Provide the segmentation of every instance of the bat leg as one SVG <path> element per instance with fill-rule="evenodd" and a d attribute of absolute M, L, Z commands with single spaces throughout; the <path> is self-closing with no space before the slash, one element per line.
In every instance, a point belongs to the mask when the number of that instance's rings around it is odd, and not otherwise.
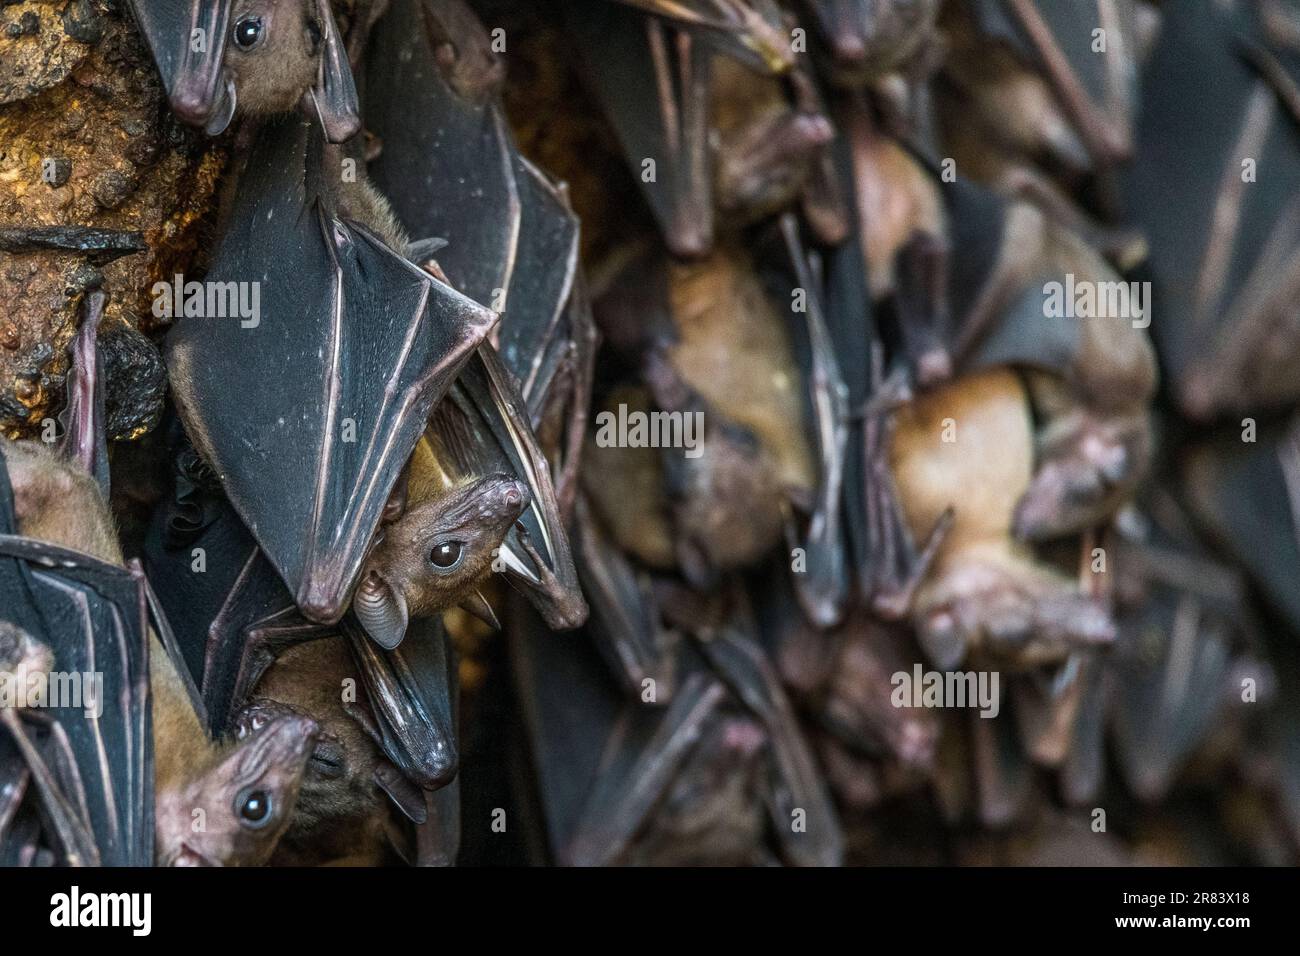
<path fill-rule="evenodd" d="M 928 573 L 953 522 L 953 511 L 949 508 L 930 531 L 923 545 L 918 549 L 899 502 L 889 458 L 892 410 L 904 394 L 897 381 L 884 385 L 880 394 L 869 405 L 863 418 L 868 549 L 873 561 L 864 575 L 863 592 L 870 595 L 873 609 L 887 620 L 898 620 L 906 616 L 913 603 L 915 592 Z"/>
<path fill-rule="evenodd" d="M 1029 541 L 1042 541 L 1066 535 L 1103 523 L 1127 497 L 1146 470 L 1149 456 L 1149 435 L 1145 413 L 1106 418 L 1085 409 L 1075 409 L 1048 425 L 1039 438 L 1038 463 L 1029 487 L 1017 505 L 1013 527 L 1017 538 Z"/>
<path fill-rule="evenodd" d="M 948 253 L 946 243 L 935 235 L 918 231 L 897 253 L 895 307 L 901 336 L 917 386 L 924 388 L 932 387 L 950 378 L 953 371 L 953 360 L 944 344 L 949 322 L 946 289 L 948 269 Z"/>

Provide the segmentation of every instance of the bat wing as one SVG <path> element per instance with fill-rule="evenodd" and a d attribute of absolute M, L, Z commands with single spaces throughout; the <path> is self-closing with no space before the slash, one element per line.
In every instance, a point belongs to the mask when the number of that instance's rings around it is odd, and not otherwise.
<path fill-rule="evenodd" d="M 625 702 L 584 632 L 560 640 L 548 638 L 540 621 L 519 596 L 511 596 L 506 621 L 512 672 L 535 771 L 538 793 L 552 854 L 563 860 L 599 770 L 600 760 Z"/>
<path fill-rule="evenodd" d="M 531 502 L 500 548 L 502 570 L 524 591 L 553 629 L 577 628 L 586 618 L 587 608 L 580 589 L 568 539 L 562 523 L 548 465 L 531 428 L 522 399 L 509 372 L 493 347 L 482 345 L 430 422 L 428 435 L 438 461 L 457 483 L 470 477 L 496 473 L 511 474 L 530 485 Z"/>
<path fill-rule="evenodd" d="M 31 757 L 36 745 L 14 738 L 29 755 L 28 766 L 46 799 L 48 811 L 63 821 L 58 826 L 64 850 L 85 861 L 120 866 L 153 864 L 153 760 L 148 672 L 147 600 L 132 573 L 80 553 L 16 535 L 12 495 L 6 467 L 0 471 L 0 615 L 51 650 L 60 687 L 50 686 L 48 705 L 40 709 L 40 720 L 48 722 L 56 751 L 41 747 L 42 760 Z M 70 769 L 63 773 L 41 767 L 52 762 Z M 78 793 L 68 793 L 74 767 Z M 10 712 L 11 733 L 19 718 Z"/>
<path fill-rule="evenodd" d="M 670 249 L 679 256 L 705 255 L 713 244 L 714 219 L 708 133 L 711 47 L 658 18 L 596 0 L 571 0 L 564 5 L 566 21 L 579 48 L 596 54 L 584 59 L 592 87 L 613 127 Z"/>
<path fill-rule="evenodd" d="M 844 477 L 849 430 L 849 392 L 841 373 L 824 308 L 821 279 L 804 246 L 794 214 L 783 215 L 780 226 L 797 289 L 806 290 L 803 312 L 794 314 L 794 339 L 799 348 L 809 391 L 807 407 L 820 458 L 815 504 L 800 544 L 808 562 L 805 570 L 794 575 L 795 591 L 810 620 L 822 627 L 830 627 L 841 618 L 848 590 L 849 566 L 844 524 Z"/>
<path fill-rule="evenodd" d="M 571 865 L 598 866 L 616 863 L 648 819 L 700 737 L 704 725 L 727 697 L 722 683 L 698 671 L 687 677 L 666 710 L 652 710 L 635 703 L 628 703 L 607 743 L 600 767 L 577 824 L 561 854 L 564 862 Z"/>
<path fill-rule="evenodd" d="M 1295 147 L 1300 101 L 1293 78 L 1272 58 L 1246 7 L 1233 17 L 1209 2 L 1189 4 L 1179 17 L 1168 17 L 1144 77 L 1136 156 L 1122 185 L 1129 218 L 1147 235 L 1150 253 L 1147 265 L 1153 296 L 1163 314 L 1179 320 L 1154 322 L 1151 331 L 1184 410 L 1199 418 L 1292 403 L 1296 392 L 1293 370 L 1297 349 L 1288 328 L 1300 273 L 1300 153 Z M 1191 56 L 1200 66 L 1195 72 L 1184 69 Z M 1254 181 L 1254 169 L 1269 171 Z M 1178 105 L 1196 102 L 1195 111 Z"/>
<path fill-rule="evenodd" d="M 1023 60 L 1040 70 L 1046 77 L 1063 108 L 1097 162 L 1106 166 L 1126 158 L 1132 150 L 1134 113 L 1136 109 L 1137 45 L 1134 4 L 1128 0 L 1089 0 L 1067 3 L 1041 3 L 1034 0 L 978 0 L 972 5 L 976 23 L 988 37 L 1004 42 Z"/>
<path fill-rule="evenodd" d="M 260 297 L 260 319 L 253 326 L 230 318 L 182 319 L 169 335 L 166 350 L 175 397 L 187 431 L 219 477 L 233 505 L 306 614 L 319 623 L 336 623 L 346 610 L 384 506 L 423 431 L 430 412 L 495 322 L 496 316 L 401 257 L 360 224 L 336 217 L 329 194 L 313 189 L 307 168 L 320 175 L 317 131 L 292 120 L 270 128 L 256 146 L 208 276 L 208 289 L 246 282 Z"/>
<path fill-rule="evenodd" d="M 498 338 L 499 355 L 520 384 L 521 393 L 527 399 L 538 389 L 540 376 L 553 351 L 547 347 L 557 340 L 577 274 L 579 224 L 562 191 L 522 156 L 513 155 L 521 211 L 515 257 Z"/>
<path fill-rule="evenodd" d="M 831 800 L 780 680 L 757 642 L 737 629 L 729 629 L 699 643 L 701 651 L 730 690 L 766 726 L 771 742 L 774 767 L 771 802 L 772 823 L 786 858 L 797 865 L 836 866 L 843 860 L 844 838 Z M 799 830 L 791 824 L 800 810 L 804 815 L 805 829 Z"/>
<path fill-rule="evenodd" d="M 128 0 L 135 19 L 157 65 L 173 110 L 186 122 L 201 125 L 220 112 L 223 99 L 232 95 L 224 84 L 222 66 L 233 0 Z"/>
<path fill-rule="evenodd" d="M 457 774 L 459 762 L 454 714 L 458 689 L 454 657 L 448 637 L 439 618 L 417 619 L 410 625 L 414 633 L 397 648 L 390 651 L 378 647 L 349 617 L 342 626 L 363 677 L 367 699 L 376 722 L 385 755 L 408 779 L 426 791 L 445 787 Z"/>
<path fill-rule="evenodd" d="M 437 253 L 437 262 L 454 287 L 476 301 L 498 308 L 510 285 L 520 227 L 521 200 L 510 137 L 497 105 L 488 98 L 460 96 L 440 68 L 432 45 L 436 16 L 420 0 L 395 0 L 370 34 L 364 102 L 367 127 L 383 141 L 383 150 L 369 169 L 374 182 L 390 198 L 394 212 L 412 236 L 445 240 L 446 246 Z"/>
<path fill-rule="evenodd" d="M 591 608 L 588 631 L 620 684 L 629 694 L 641 694 L 646 678 L 655 681 L 657 700 L 668 701 L 674 684 L 677 637 L 675 633 L 664 628 L 648 574 L 638 569 L 606 536 L 584 495 L 579 494 L 576 504 L 574 526 L 574 543 L 580 579 Z"/>
<path fill-rule="evenodd" d="M 696 30 L 720 50 L 764 72 L 781 73 L 793 66 L 791 46 L 780 9 L 770 0 L 618 0 L 626 5 Z"/>

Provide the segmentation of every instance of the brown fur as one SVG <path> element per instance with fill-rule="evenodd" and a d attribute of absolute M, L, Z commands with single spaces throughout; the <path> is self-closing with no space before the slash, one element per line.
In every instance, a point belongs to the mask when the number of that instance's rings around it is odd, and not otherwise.
<path fill-rule="evenodd" d="M 157 857 L 159 864 L 259 865 L 269 855 L 287 820 L 315 730 L 307 721 L 275 728 L 265 739 L 224 745 L 210 739 L 195 712 L 182 679 L 152 630 L 150 634 L 150 677 L 154 747 Z M 0 443 L 15 494 L 16 511 L 20 532 L 121 566 L 123 559 L 111 515 L 97 485 L 88 474 L 59 457 L 53 450 L 33 443 Z M 253 832 L 239 826 L 234 805 L 239 789 L 258 787 L 273 795 L 277 822 Z M 206 830 L 193 830 L 194 810 L 203 810 Z"/>
<path fill-rule="evenodd" d="M 315 757 L 310 761 L 290 825 L 272 863 L 311 866 L 347 856 L 373 865 L 387 855 L 395 825 L 388 798 L 374 781 L 374 772 L 384 759 L 372 738 L 344 707 L 345 680 L 353 688 L 362 688 L 361 675 L 342 637 L 331 637 L 290 648 L 271 666 L 254 691 L 255 697 L 271 699 L 312 717 L 322 729 Z"/>
<path fill-rule="evenodd" d="M 320 63 L 323 27 L 319 18 L 316 0 L 236 0 L 229 23 L 232 30 L 246 16 L 262 17 L 264 38 L 254 49 L 244 50 L 231 40 L 226 45 L 224 64 L 233 76 L 237 91 L 238 108 L 241 113 L 258 116 L 286 113 L 294 110 L 304 94 L 316 81 Z"/>

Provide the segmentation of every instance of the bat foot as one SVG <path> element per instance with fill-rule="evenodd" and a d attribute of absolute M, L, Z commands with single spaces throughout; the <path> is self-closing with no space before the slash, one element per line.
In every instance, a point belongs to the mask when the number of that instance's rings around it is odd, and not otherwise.
<path fill-rule="evenodd" d="M 1061 661 L 1074 649 L 1113 642 L 1116 628 L 1108 609 L 1099 601 L 1078 591 L 1070 581 L 1035 566 L 1027 560 L 1013 556 L 988 554 L 953 561 L 918 598 L 914 619 L 919 641 L 928 658 L 940 669 L 955 669 L 975 648 L 1023 667 Z"/>
<path fill-rule="evenodd" d="M 1146 421 L 1099 422 L 1085 418 L 1065 435 L 1050 442 L 1028 488 L 1016 508 L 1013 526 L 1014 536 L 1025 541 L 1042 541 L 1064 536 L 1104 522 L 1115 512 L 1144 472 L 1147 461 Z"/>

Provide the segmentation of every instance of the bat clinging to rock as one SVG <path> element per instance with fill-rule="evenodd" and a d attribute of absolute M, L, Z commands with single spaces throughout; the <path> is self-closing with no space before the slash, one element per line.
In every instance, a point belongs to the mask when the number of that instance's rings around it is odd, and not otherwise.
<path fill-rule="evenodd" d="M 95 295 L 74 345 L 67 429 L 62 451 L 29 442 L 0 444 L 0 533 L 5 543 L 0 589 L 5 595 L 2 634 L 20 629 L 26 636 L 12 643 L 29 665 L 67 672 L 102 672 L 103 687 L 82 692 L 88 714 L 64 701 L 49 700 L 38 716 L 53 728 L 45 751 L 62 790 L 74 785 L 79 801 L 68 804 L 47 786 L 44 797 L 57 839 L 69 859 L 108 864 L 255 865 L 267 859 L 286 823 L 317 728 L 308 720 L 276 722 L 245 741 L 214 742 L 204 729 L 204 710 L 166 621 L 139 567 L 126 569 L 101 484 L 107 482 L 101 399 L 95 362 L 95 335 L 104 299 Z M 28 754 L 36 780 L 46 779 L 37 757 Z M 203 811 L 204 827 L 194 828 L 195 811 Z"/>

